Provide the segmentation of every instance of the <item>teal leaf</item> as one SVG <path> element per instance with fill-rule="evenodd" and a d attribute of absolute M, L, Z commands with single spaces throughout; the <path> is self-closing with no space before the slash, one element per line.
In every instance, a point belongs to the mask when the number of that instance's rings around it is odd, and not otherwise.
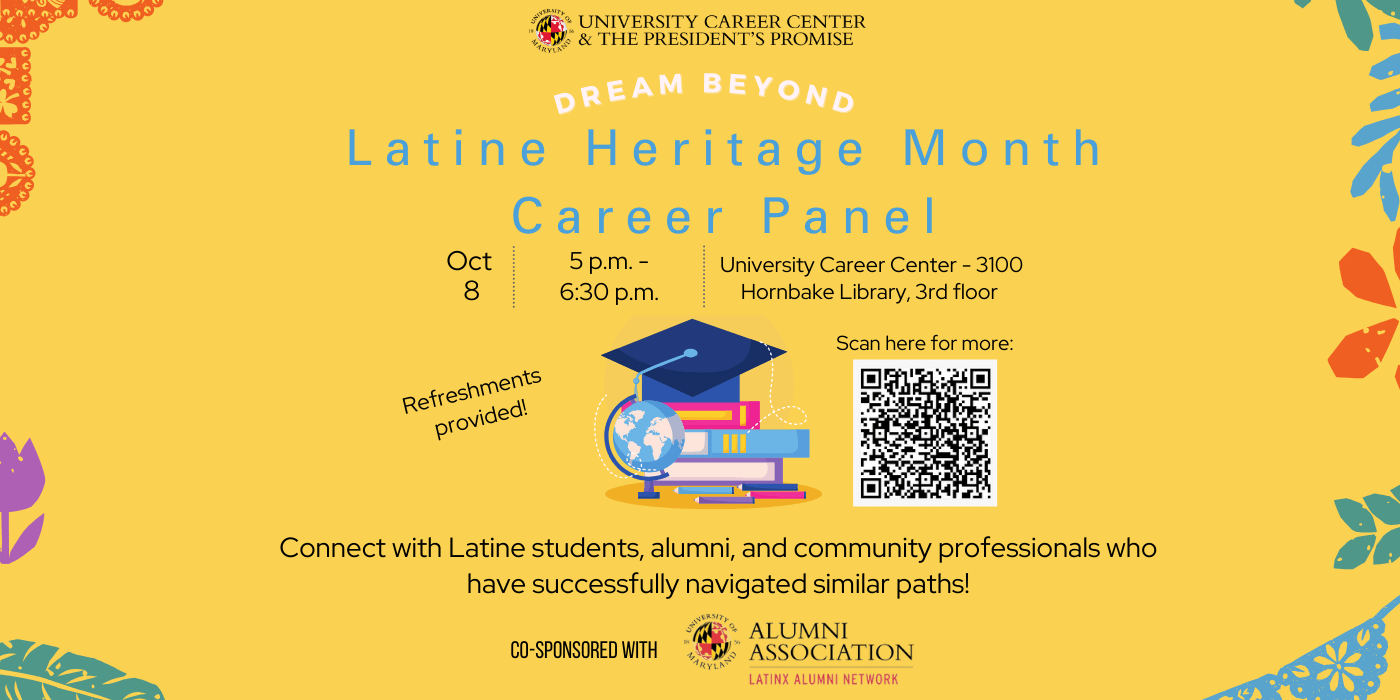
<path fill-rule="evenodd" d="M 1391 530 L 1384 535 L 1376 547 L 1373 560 L 1373 563 L 1377 565 L 1390 563 L 1400 559 L 1400 528 L 1396 528 Z"/>
<path fill-rule="evenodd" d="M 1353 531 L 1363 533 L 1376 533 L 1376 525 L 1372 515 L 1362 504 L 1350 499 L 1336 499 L 1335 506 L 1342 519 Z"/>
<path fill-rule="evenodd" d="M 1369 50 L 1373 39 L 1373 31 L 1370 19 L 1363 0 L 1336 0 L 1338 13 L 1348 37 L 1357 48 L 1363 51 Z"/>
<path fill-rule="evenodd" d="M 1398 498 L 1400 498 L 1400 486 L 1398 486 L 1391 489 L 1391 493 Z"/>
<path fill-rule="evenodd" d="M 129 677 L 121 671 L 96 659 L 71 654 L 49 645 L 17 639 L 0 643 L 0 680 L 8 696 L 34 698 L 99 698 L 103 700 L 164 700 L 160 690 L 156 685 L 137 678 Z"/>
<path fill-rule="evenodd" d="M 1376 535 L 1365 535 L 1353 539 L 1344 544 L 1339 550 L 1334 561 L 1334 569 L 1353 569 L 1365 562 L 1369 555 L 1373 544 L 1376 539 Z"/>
<path fill-rule="evenodd" d="M 1371 494 L 1363 498 L 1366 506 L 1374 516 L 1386 524 L 1391 525 L 1400 524 L 1400 502 L 1389 496 L 1382 494 Z"/>
<path fill-rule="evenodd" d="M 1305 7 L 1309 4 L 1311 0 L 1294 0 L 1296 5 L 1300 7 Z"/>
<path fill-rule="evenodd" d="M 1400 17 L 1400 0 L 1366 0 L 1370 5 L 1384 14 L 1393 18 Z"/>

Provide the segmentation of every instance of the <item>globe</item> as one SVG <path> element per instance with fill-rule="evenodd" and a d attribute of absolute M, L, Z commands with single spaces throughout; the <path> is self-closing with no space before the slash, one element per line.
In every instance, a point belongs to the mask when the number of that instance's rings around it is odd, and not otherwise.
<path fill-rule="evenodd" d="M 670 466 L 680 457 L 685 439 L 685 431 L 682 421 L 673 409 L 663 403 L 651 401 L 642 401 L 629 404 L 620 410 L 611 432 L 614 450 L 618 458 L 628 467 L 643 472 L 659 472 Z"/>

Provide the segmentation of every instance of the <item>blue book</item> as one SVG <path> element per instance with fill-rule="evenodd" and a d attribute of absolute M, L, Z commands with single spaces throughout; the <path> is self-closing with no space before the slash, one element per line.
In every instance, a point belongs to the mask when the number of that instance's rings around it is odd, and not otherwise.
<path fill-rule="evenodd" d="M 687 430 L 680 458 L 733 459 L 802 458 L 810 456 L 810 432 L 806 429 L 780 429 L 728 430 L 713 429 L 709 430 Z"/>
<path fill-rule="evenodd" d="M 684 487 L 677 487 L 674 491 L 678 494 L 692 494 L 696 495 L 705 494 L 714 494 L 733 495 L 733 486 L 686 486 Z"/>
<path fill-rule="evenodd" d="M 796 491 L 798 488 L 798 484 L 792 483 L 771 483 L 765 484 L 762 483 L 758 484 L 742 484 L 739 490 L 748 491 Z"/>

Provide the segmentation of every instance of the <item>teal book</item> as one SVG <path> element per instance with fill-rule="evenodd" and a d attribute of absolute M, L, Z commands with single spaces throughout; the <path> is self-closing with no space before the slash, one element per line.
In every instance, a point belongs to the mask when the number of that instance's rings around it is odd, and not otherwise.
<path fill-rule="evenodd" d="M 732 495 L 734 491 L 732 486 L 685 486 L 683 487 L 677 487 L 674 491 L 678 494 L 692 494 L 696 495 L 703 494 L 715 494 Z"/>

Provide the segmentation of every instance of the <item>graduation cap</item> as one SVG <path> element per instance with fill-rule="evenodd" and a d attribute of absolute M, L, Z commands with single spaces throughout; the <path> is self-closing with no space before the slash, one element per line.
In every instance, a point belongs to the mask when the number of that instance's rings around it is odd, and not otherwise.
<path fill-rule="evenodd" d="M 644 378 L 644 399 L 664 402 L 738 402 L 740 394 L 740 375 L 782 355 L 785 351 L 708 324 L 691 319 L 606 353 L 602 356 L 637 372 L 650 369 Z M 696 350 L 696 356 L 676 359 L 690 349 Z"/>

